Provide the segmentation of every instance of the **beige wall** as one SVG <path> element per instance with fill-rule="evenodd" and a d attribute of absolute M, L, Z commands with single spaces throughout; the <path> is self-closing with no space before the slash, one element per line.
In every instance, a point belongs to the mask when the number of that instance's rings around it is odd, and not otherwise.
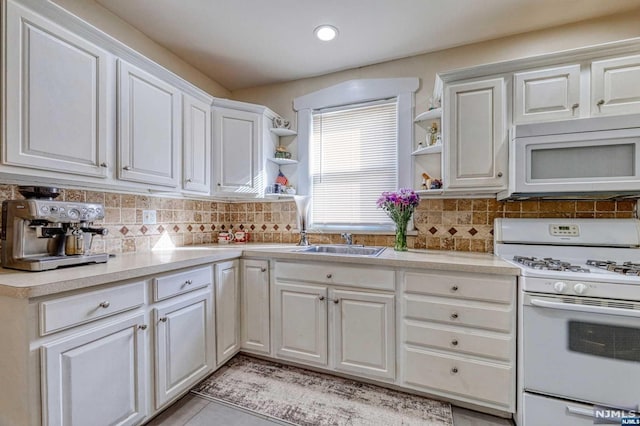
<path fill-rule="evenodd" d="M 520 58 L 631 38 L 640 37 L 640 9 L 631 12 L 535 32 L 468 45 L 350 70 L 285 83 L 238 90 L 231 92 L 234 99 L 266 105 L 295 123 L 295 114 L 292 108 L 293 98 L 348 80 L 362 78 L 419 77 L 422 85 L 416 96 L 416 111 L 426 110 L 428 98 L 432 92 L 435 73 L 483 64 Z"/>
<path fill-rule="evenodd" d="M 109 35 L 162 66 L 213 96 L 226 98 L 230 97 L 230 92 L 218 83 L 182 60 L 170 51 L 161 46 L 133 27 L 119 17 L 92 0 L 51 0 L 55 3 Z"/>

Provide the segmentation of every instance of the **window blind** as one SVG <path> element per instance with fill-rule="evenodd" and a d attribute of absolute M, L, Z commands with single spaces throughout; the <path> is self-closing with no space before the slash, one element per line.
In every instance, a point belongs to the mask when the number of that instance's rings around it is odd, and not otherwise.
<path fill-rule="evenodd" d="M 397 102 L 395 99 L 338 109 L 314 111 L 310 155 L 312 193 L 311 228 L 338 228 L 342 227 L 374 229 L 393 229 L 393 223 L 382 210 L 377 208 L 376 202 L 383 191 L 397 190 Z"/>

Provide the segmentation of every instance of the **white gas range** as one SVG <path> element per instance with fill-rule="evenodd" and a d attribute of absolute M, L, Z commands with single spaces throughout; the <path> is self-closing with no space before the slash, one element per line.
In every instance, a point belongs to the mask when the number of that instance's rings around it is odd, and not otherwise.
<path fill-rule="evenodd" d="M 573 426 L 590 425 L 611 415 L 605 408 L 626 409 L 623 415 L 631 415 L 640 402 L 638 387 L 640 374 L 640 221 L 633 219 L 496 219 L 494 233 L 496 255 L 522 269 L 519 279 L 518 410 L 517 421 L 519 425 L 538 426 L 557 424 Z"/>

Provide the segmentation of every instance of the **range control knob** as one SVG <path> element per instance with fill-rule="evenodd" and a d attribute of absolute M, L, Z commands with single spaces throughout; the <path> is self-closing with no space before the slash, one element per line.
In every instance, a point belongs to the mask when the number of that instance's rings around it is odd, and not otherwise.
<path fill-rule="evenodd" d="M 76 209 L 70 209 L 68 212 L 68 217 L 71 219 L 78 219 L 80 216 L 80 211 Z"/>
<path fill-rule="evenodd" d="M 559 282 L 555 282 L 553 285 L 554 290 L 558 293 L 563 293 L 566 289 L 566 283 L 565 283 L 561 281 L 557 281 Z"/>
<path fill-rule="evenodd" d="M 586 284 L 578 283 L 574 285 L 573 289 L 576 294 L 584 294 L 587 288 Z"/>

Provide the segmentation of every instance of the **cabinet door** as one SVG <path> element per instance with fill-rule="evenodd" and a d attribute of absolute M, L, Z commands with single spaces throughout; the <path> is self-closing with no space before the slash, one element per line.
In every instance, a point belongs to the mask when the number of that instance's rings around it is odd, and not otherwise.
<path fill-rule="evenodd" d="M 391 294 L 380 294 L 355 291 L 331 290 L 329 303 L 332 313 L 333 348 L 332 353 L 336 370 L 382 379 L 395 379 L 395 318 L 394 309 L 395 297 Z"/>
<path fill-rule="evenodd" d="M 592 76 L 592 104 L 591 109 L 592 115 L 612 115 L 636 113 L 640 112 L 640 55 L 592 62 L 591 68 Z"/>
<path fill-rule="evenodd" d="M 140 314 L 136 316 L 76 334 L 58 341 L 43 345 L 41 355 L 42 364 L 43 410 L 43 424 L 50 426 L 57 425 L 73 426 L 96 425 L 130 425 L 139 424 L 146 415 L 146 352 L 144 332 L 144 315 Z"/>
<path fill-rule="evenodd" d="M 119 168 L 118 179 L 171 187 L 176 187 L 178 179 L 178 158 L 181 141 L 181 101 L 180 92 L 171 85 L 119 59 L 118 64 L 118 130 Z"/>
<path fill-rule="evenodd" d="M 241 316 L 241 332 L 242 348 L 254 352 L 266 354 L 270 354 L 270 327 L 269 284 L 269 265 L 268 261 L 258 260 L 242 260 Z"/>
<path fill-rule="evenodd" d="M 276 282 L 275 286 L 274 309 L 274 330 L 276 350 L 276 356 L 323 366 L 327 366 L 327 287 L 322 286 L 295 284 Z"/>
<path fill-rule="evenodd" d="M 523 72 L 514 74 L 514 123 L 519 124 L 533 122 L 576 118 L 580 117 L 580 64 L 541 70 Z"/>
<path fill-rule="evenodd" d="M 183 189 L 190 191 L 205 193 L 209 193 L 210 189 L 211 171 L 211 108 L 209 104 L 198 100 L 190 96 L 184 95 L 183 102 Z"/>
<path fill-rule="evenodd" d="M 214 114 L 215 119 L 214 132 L 214 139 L 216 150 L 214 157 L 214 167 L 216 179 L 216 191 L 225 192 L 259 193 L 265 184 L 262 177 L 263 166 L 262 161 L 260 114 L 223 108 L 216 108 Z"/>
<path fill-rule="evenodd" d="M 214 339 L 212 298 L 211 291 L 207 291 L 196 296 L 187 298 L 180 298 L 175 302 L 169 302 L 155 309 L 156 336 L 155 341 L 156 349 L 155 353 L 156 379 L 156 402 L 155 409 L 159 408 L 185 390 L 191 387 L 204 375 L 215 366 L 213 344 Z"/>
<path fill-rule="evenodd" d="M 444 114 L 445 145 L 445 162 L 448 166 L 444 183 L 447 188 L 456 189 L 498 190 L 506 188 L 507 176 L 507 155 L 504 80 L 499 78 L 489 80 L 463 83 L 448 86 L 445 93 Z"/>
<path fill-rule="evenodd" d="M 217 362 L 219 366 L 238 352 L 240 348 L 240 318 L 238 266 L 238 260 L 215 264 L 216 270 L 215 297 L 216 311 Z"/>
<path fill-rule="evenodd" d="M 3 154 L 3 163 L 7 164 L 103 178 L 107 176 L 107 130 L 110 123 L 109 115 L 113 105 L 113 96 L 109 95 L 109 79 L 113 58 L 104 51 L 13 2 L 8 2 L 7 7 L 7 35 L 12 42 L 6 43 L 6 143 Z"/>

